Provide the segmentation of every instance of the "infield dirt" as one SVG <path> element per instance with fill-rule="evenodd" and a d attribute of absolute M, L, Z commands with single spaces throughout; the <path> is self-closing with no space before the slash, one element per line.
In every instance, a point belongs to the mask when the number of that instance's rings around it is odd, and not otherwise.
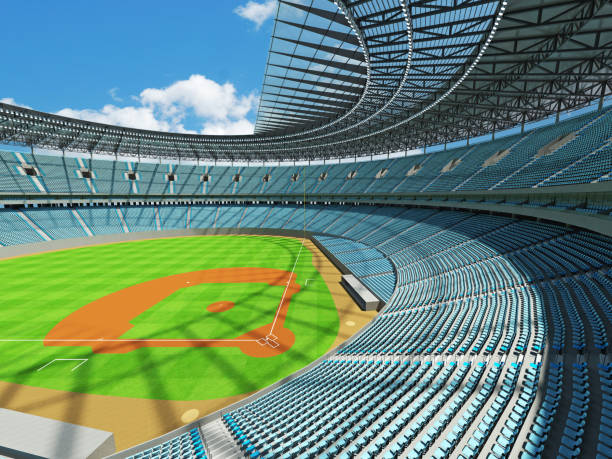
<path fill-rule="evenodd" d="M 253 357 L 269 357 L 281 354 L 293 345 L 295 338 L 292 331 L 283 327 L 293 295 L 301 289 L 295 281 L 296 275 L 290 272 L 276 269 L 248 267 L 246 268 L 218 268 L 178 274 L 156 279 L 131 286 L 100 298 L 80 308 L 58 323 L 46 336 L 44 342 L 45 346 L 90 346 L 93 353 L 126 353 L 144 347 L 238 347 L 244 353 Z M 179 289 L 195 287 L 204 283 L 263 283 L 272 286 L 285 286 L 285 291 L 275 314 L 273 322 L 245 333 L 232 339 L 125 339 L 119 338 L 133 327 L 130 321 L 158 303 Z"/>

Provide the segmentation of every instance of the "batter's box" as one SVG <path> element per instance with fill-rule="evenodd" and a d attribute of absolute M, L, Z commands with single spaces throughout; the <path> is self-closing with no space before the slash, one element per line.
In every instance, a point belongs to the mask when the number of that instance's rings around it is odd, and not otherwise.
<path fill-rule="evenodd" d="M 54 363 L 54 362 L 59 361 L 70 361 L 79 362 L 81 363 L 74 365 L 70 372 L 74 371 L 82 365 L 88 361 L 88 359 L 84 358 L 83 359 L 75 358 L 56 358 L 36 370 L 38 372 Z"/>
<path fill-rule="evenodd" d="M 259 345 L 264 346 L 268 343 L 266 338 L 261 338 L 256 341 Z"/>
<path fill-rule="evenodd" d="M 270 347 L 275 348 L 279 347 L 279 343 L 276 341 L 269 339 L 268 338 L 267 342 Z"/>
<path fill-rule="evenodd" d="M 267 340 L 277 340 L 278 338 L 278 337 L 272 334 L 268 334 L 266 337 Z"/>

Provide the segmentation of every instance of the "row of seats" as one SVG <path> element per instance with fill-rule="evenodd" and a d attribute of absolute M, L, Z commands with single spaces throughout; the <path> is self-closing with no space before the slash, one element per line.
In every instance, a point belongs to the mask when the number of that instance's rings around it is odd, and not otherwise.
<path fill-rule="evenodd" d="M 153 447 L 127 457 L 126 459 L 164 459 L 168 458 L 185 459 L 206 459 L 207 457 L 204 444 L 200 432 L 198 428 L 194 428 L 189 431 Z"/>
<path fill-rule="evenodd" d="M 612 457 L 612 364 L 600 365 L 598 367 L 598 371 L 600 382 L 600 386 L 603 393 L 601 408 L 601 421 L 599 427 L 599 431 L 597 447 L 598 454 L 602 457 Z"/>
<path fill-rule="evenodd" d="M 354 241 L 347 239 L 328 236 L 315 236 L 315 239 L 343 264 L 371 290 L 385 302 L 389 300 L 395 288 L 396 282 L 396 277 L 393 264 L 388 260 L 382 252 L 363 243 Z"/>
<path fill-rule="evenodd" d="M 380 192 L 389 193 L 484 190 L 510 188 L 529 188 L 592 182 L 609 180 L 612 169 L 610 154 L 612 131 L 612 110 L 606 109 L 601 112 L 592 112 L 558 123 L 539 128 L 532 131 L 474 145 L 429 154 L 375 161 L 305 166 L 234 166 L 155 163 L 66 157 L 43 154 L 0 152 L 0 192 L 17 193 L 40 193 L 166 195 L 256 194 L 321 193 L 363 193 Z"/>
<path fill-rule="evenodd" d="M 558 454 L 563 457 L 576 457 L 580 454 L 586 422 L 590 399 L 590 394 L 588 380 L 587 367 L 586 363 L 575 363 L 572 367 L 572 385 L 571 389 L 572 393 L 571 403 L 568 416 L 565 420 L 565 425 L 559 448 Z"/>
<path fill-rule="evenodd" d="M 586 416 L 584 401 L 586 364 L 571 365 L 576 376 L 571 394 L 575 406 L 555 422 L 566 424 L 556 438 L 548 439 L 541 418 L 558 395 L 562 365 L 541 366 L 549 341 L 552 351 L 578 361 L 585 356 L 609 360 L 607 341 L 611 329 L 610 239 L 591 233 L 546 224 L 499 217 L 413 209 L 380 219 L 382 214 L 394 212 L 382 208 L 372 211 L 344 233 L 319 239 L 338 254 L 368 253 L 369 247 L 383 252 L 398 272 L 397 285 L 389 303 L 364 332 L 341 348 L 334 358 L 349 365 L 403 362 L 409 367 L 424 357 L 444 356 L 451 359 L 466 355 L 475 364 L 473 377 L 464 383 L 451 378 L 451 366 L 438 373 L 433 361 L 419 378 L 430 375 L 421 391 L 405 394 L 397 387 L 384 401 L 363 407 L 357 399 L 348 426 L 329 425 L 330 434 L 319 439 L 319 425 L 290 412 L 273 414 L 282 417 L 283 436 L 276 431 L 260 437 L 250 426 L 271 413 L 266 397 L 275 398 L 275 406 L 282 407 L 289 401 L 285 385 L 259 400 L 224 415 L 224 422 L 250 457 L 357 457 L 421 457 L 425 455 L 498 458 L 521 454 L 525 457 L 539 457 L 544 447 L 563 457 L 575 457 L 585 449 L 580 443 L 583 433 L 575 429 L 575 414 Z M 294 383 L 303 387 L 295 393 L 316 395 L 320 407 L 334 407 L 334 400 L 352 395 L 347 389 L 328 390 L 326 382 L 310 380 L 309 372 Z M 537 399 L 543 370 L 548 377 L 544 403 Z M 604 455 L 609 441 L 603 426 L 597 450 Z M 324 381 L 343 376 L 344 369 L 328 373 Z M 290 441 L 292 432 L 305 432 L 298 443 Z M 591 419 L 591 426 L 605 425 L 603 411 L 601 419 Z M 598 403 L 608 397 L 603 389 L 597 392 Z M 449 398 L 457 386 L 463 388 L 453 400 Z M 356 245 L 342 238 L 354 233 Z M 376 227 L 364 228 L 370 219 Z M 433 396 L 446 389 L 442 398 Z M 365 395 L 366 400 L 379 400 Z"/>

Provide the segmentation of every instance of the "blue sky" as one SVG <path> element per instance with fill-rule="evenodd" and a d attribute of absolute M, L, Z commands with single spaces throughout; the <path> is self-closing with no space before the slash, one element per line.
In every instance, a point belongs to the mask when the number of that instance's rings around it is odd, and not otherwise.
<path fill-rule="evenodd" d="M 0 100 L 54 113 L 135 127 L 216 134 L 252 133 L 276 7 L 276 0 L 181 0 L 172 2 L 157 0 L 112 0 L 96 1 L 74 0 L 25 0 L 17 2 L 3 2 L 3 70 L 0 74 Z"/>

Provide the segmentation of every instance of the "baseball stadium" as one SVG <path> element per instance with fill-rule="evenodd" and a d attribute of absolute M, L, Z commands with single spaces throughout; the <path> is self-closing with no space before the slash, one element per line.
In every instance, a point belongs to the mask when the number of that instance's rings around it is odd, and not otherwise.
<path fill-rule="evenodd" d="M 268 12 L 270 22 L 256 15 L 256 32 L 268 45 L 259 68 L 230 57 L 232 65 L 259 78 L 252 133 L 189 131 L 178 124 L 145 127 L 71 111 L 38 110 L 5 97 L 0 106 L 0 457 L 17 458 L 477 458 L 612 458 L 612 271 L 612 2 L 598 0 L 252 0 L 234 11 Z M 147 88 L 139 97 L 159 100 L 171 92 Z M 176 113 L 164 105 L 170 120 Z"/>

